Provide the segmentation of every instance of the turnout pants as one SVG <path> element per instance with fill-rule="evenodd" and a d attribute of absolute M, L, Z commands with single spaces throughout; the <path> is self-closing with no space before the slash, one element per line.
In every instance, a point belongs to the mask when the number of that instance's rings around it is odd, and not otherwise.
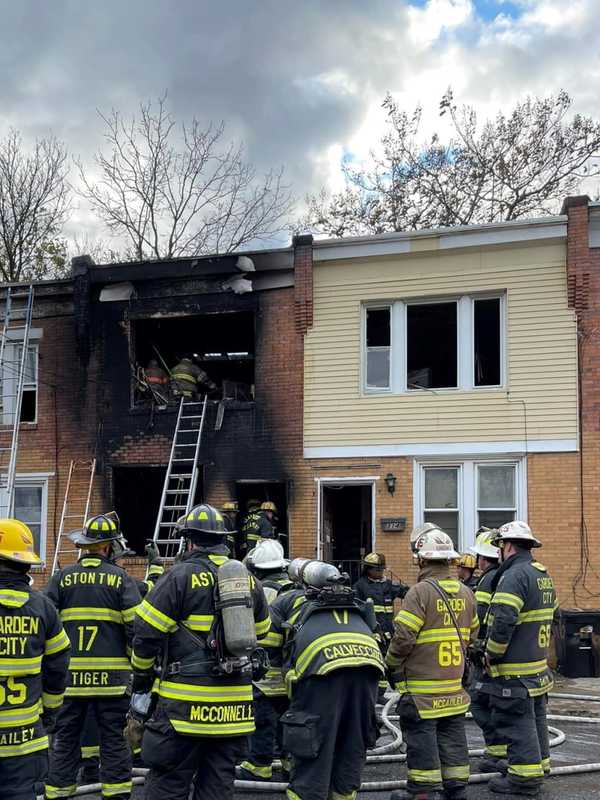
<path fill-rule="evenodd" d="M 464 714 L 428 719 L 420 718 L 415 704 L 409 694 L 404 694 L 398 704 L 398 712 L 400 716 L 400 724 L 407 747 L 407 763 L 408 771 L 407 790 L 414 794 L 437 791 L 443 788 L 449 797 L 467 784 L 470 773 Z"/>
<path fill-rule="evenodd" d="M 359 787 L 368 748 L 374 746 L 377 736 L 377 724 L 375 713 L 379 672 L 369 667 L 341 668 L 326 675 L 306 678 L 296 683 L 289 710 L 282 716 L 283 748 L 293 757 L 287 796 L 291 800 L 353 800 Z"/>
<path fill-rule="evenodd" d="M 45 789 L 46 800 L 73 796 L 76 789 L 76 777 L 81 757 L 81 735 L 88 713 L 93 713 L 99 731 L 100 751 L 100 773 L 102 798 L 129 798 L 132 786 L 131 777 L 131 752 L 123 736 L 126 714 L 129 707 L 129 698 L 124 695 L 118 697 L 92 698 L 66 698 L 59 712 L 50 755 L 50 768 Z"/>
<path fill-rule="evenodd" d="M 0 784 L 3 788 L 0 795 L 5 797 L 9 797 L 13 800 L 35 800 L 37 794 L 36 785 L 42 784 L 47 772 L 48 759 L 47 749 L 27 755 L 4 758 L 0 758 Z"/>
<path fill-rule="evenodd" d="M 485 741 L 485 756 L 492 759 L 506 759 L 507 755 L 507 742 L 501 739 L 498 732 L 493 723 L 492 716 L 491 696 L 472 687 L 469 692 L 471 697 L 471 701 L 470 710 L 475 721 L 481 730 Z"/>
<path fill-rule="evenodd" d="M 145 730 L 142 747 L 142 756 L 144 764 L 151 769 L 146 779 L 145 800 L 188 800 L 190 788 L 193 783 L 193 800 L 233 800 L 236 764 L 244 748 L 246 737 L 231 737 L 182 735 L 175 731 L 160 708 Z"/>
<path fill-rule="evenodd" d="M 547 696 L 510 698 L 506 698 L 490 695 L 490 700 L 492 711 L 491 722 L 501 740 L 506 741 L 508 746 L 508 779 L 515 784 L 524 783 L 538 785 L 542 783 L 545 772 L 549 772 L 550 764 L 548 734 L 546 714 Z"/>
<path fill-rule="evenodd" d="M 272 777 L 272 764 L 274 757 L 281 752 L 281 738 L 279 732 L 279 720 L 290 704 L 287 696 L 267 696 L 255 687 L 254 694 L 254 711 L 256 730 L 250 737 L 248 758 L 240 765 L 258 778 L 268 779 Z"/>

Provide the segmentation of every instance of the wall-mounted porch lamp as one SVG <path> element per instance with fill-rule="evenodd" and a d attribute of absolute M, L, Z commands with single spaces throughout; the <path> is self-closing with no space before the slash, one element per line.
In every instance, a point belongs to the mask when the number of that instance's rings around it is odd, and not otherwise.
<path fill-rule="evenodd" d="M 392 495 L 394 495 L 396 484 L 397 479 L 395 475 L 390 472 L 385 476 L 385 481 L 388 491 Z"/>

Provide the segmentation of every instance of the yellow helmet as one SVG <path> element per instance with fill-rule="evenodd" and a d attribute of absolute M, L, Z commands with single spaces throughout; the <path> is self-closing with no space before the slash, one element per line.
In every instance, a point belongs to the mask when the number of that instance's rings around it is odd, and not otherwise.
<path fill-rule="evenodd" d="M 384 568 L 386 567 L 386 560 L 384 555 L 375 552 L 371 552 L 365 556 L 363 560 L 363 564 L 365 567 Z"/>
<path fill-rule="evenodd" d="M 227 501 L 223 503 L 222 508 L 223 511 L 233 511 L 237 512 L 238 510 L 238 505 L 237 501 Z"/>
<path fill-rule="evenodd" d="M 260 509 L 266 511 L 271 511 L 275 513 L 277 512 L 277 509 L 275 505 L 272 501 L 266 501 L 261 504 Z"/>
<path fill-rule="evenodd" d="M 469 569 L 475 570 L 476 566 L 476 557 L 472 554 L 467 553 L 461 555 L 459 560 L 457 562 L 457 566 L 463 567 Z"/>
<path fill-rule="evenodd" d="M 34 551 L 34 541 L 32 532 L 27 525 L 19 520 L 5 518 L 0 520 L 0 559 L 33 565 L 42 563 L 41 559 Z"/>

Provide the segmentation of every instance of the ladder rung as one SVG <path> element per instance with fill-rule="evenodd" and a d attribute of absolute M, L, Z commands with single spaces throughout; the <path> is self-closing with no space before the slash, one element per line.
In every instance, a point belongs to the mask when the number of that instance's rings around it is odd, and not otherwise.
<path fill-rule="evenodd" d="M 163 510 L 177 510 L 186 509 L 186 505 L 165 505 L 164 507 L 163 505 Z"/>
<path fill-rule="evenodd" d="M 194 460 L 194 458 L 186 458 L 176 457 L 178 458 L 173 458 L 173 462 L 182 462 L 184 461 L 189 462 L 193 462 Z"/>
<path fill-rule="evenodd" d="M 178 545 L 180 544 L 180 538 L 174 538 L 172 539 L 155 539 L 152 541 L 156 544 Z"/>
<path fill-rule="evenodd" d="M 187 416 L 183 416 L 179 419 L 201 419 L 202 417 L 202 415 L 185 415 Z"/>
<path fill-rule="evenodd" d="M 176 443 L 175 446 L 175 448 L 182 447 L 195 447 L 198 445 L 195 443 Z"/>
<path fill-rule="evenodd" d="M 184 488 L 186 489 L 172 489 L 166 490 L 165 494 L 172 494 L 176 495 L 181 494 L 189 494 L 189 488 Z"/>
<path fill-rule="evenodd" d="M 178 521 L 174 520 L 170 522 L 163 522 L 159 523 L 160 528 L 161 527 L 175 527 L 177 524 L 177 522 Z"/>
<path fill-rule="evenodd" d="M 198 428 L 196 429 L 179 429 L 178 433 L 199 433 L 200 431 L 200 429 Z"/>
<path fill-rule="evenodd" d="M 184 401 L 183 405 L 184 407 L 188 407 L 192 405 L 203 405 L 205 401 L 203 400 L 199 400 L 201 401 Z"/>
<path fill-rule="evenodd" d="M 187 479 L 192 478 L 192 474 L 180 474 L 172 473 L 169 475 L 169 479 Z"/>

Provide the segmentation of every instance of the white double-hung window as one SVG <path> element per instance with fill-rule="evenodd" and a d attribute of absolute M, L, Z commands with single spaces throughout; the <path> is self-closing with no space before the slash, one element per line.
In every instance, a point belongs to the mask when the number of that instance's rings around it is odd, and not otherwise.
<path fill-rule="evenodd" d="M 438 525 L 449 534 L 458 548 L 463 551 L 474 542 L 476 531 L 482 526 L 493 528 L 515 519 L 526 517 L 526 488 L 525 461 L 520 459 L 512 461 L 488 461 L 462 460 L 454 463 L 415 461 L 414 488 L 414 508 L 415 524 L 429 521 Z"/>
<path fill-rule="evenodd" d="M 435 298 L 424 300 L 399 300 L 387 303 L 365 304 L 363 308 L 363 391 L 370 394 L 380 392 L 400 393 L 413 391 L 499 388 L 505 385 L 505 321 L 505 300 L 503 292 L 492 295 L 470 295 L 453 298 Z"/>
<path fill-rule="evenodd" d="M 0 387 L 1 421 L 3 425 L 13 425 L 18 392 L 19 376 L 21 367 L 23 348 L 23 343 L 10 341 L 6 343 L 2 368 L 0 376 Z M 28 345 L 24 368 L 23 392 L 21 401 L 20 422 L 36 423 L 37 419 L 38 379 L 38 343 Z"/>
<path fill-rule="evenodd" d="M 47 525 L 48 481 L 50 474 L 43 473 L 17 475 L 15 483 L 14 496 L 14 517 L 27 524 L 31 530 L 34 537 L 35 551 L 44 561 L 45 558 Z M 5 490 L 0 490 L 0 502 L 5 508 L 7 504 L 7 498 Z"/>

